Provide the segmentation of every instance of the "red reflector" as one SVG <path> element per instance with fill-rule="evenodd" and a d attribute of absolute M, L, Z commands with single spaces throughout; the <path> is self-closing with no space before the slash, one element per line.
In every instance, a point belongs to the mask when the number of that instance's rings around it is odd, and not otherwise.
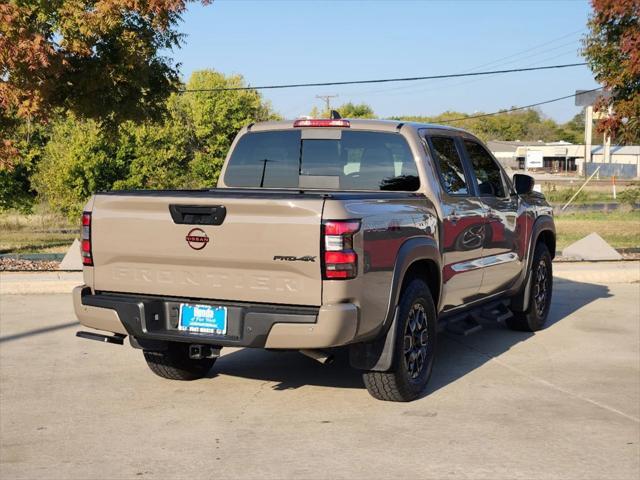
<path fill-rule="evenodd" d="M 82 251 L 85 252 L 90 253 L 91 251 L 91 244 L 90 240 L 82 240 Z"/>
<path fill-rule="evenodd" d="M 82 225 L 85 226 L 90 226 L 91 222 L 91 214 L 89 213 L 83 213 L 82 216 Z"/>
<path fill-rule="evenodd" d="M 349 120 L 341 119 L 301 119 L 295 121 L 293 126 L 296 127 L 344 127 L 349 128 L 350 124 Z"/>
<path fill-rule="evenodd" d="M 357 260 L 357 256 L 355 252 L 345 251 L 330 251 L 325 253 L 325 262 L 328 266 L 331 264 L 354 264 Z"/>
<path fill-rule="evenodd" d="M 325 275 L 327 279 L 347 279 L 351 277 L 352 276 L 350 271 L 346 270 L 327 270 Z"/>
<path fill-rule="evenodd" d="M 324 223 L 324 231 L 325 235 L 338 235 L 351 234 L 355 233 L 359 230 L 360 226 L 360 221 L 328 221 Z"/>

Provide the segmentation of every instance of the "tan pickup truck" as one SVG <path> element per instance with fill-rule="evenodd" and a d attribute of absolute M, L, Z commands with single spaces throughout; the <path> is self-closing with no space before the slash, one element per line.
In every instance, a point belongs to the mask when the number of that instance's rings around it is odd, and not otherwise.
<path fill-rule="evenodd" d="M 432 370 L 439 327 L 471 324 L 470 311 L 499 318 L 517 330 L 537 330 L 543 326 L 549 310 L 552 290 L 551 261 L 555 253 L 555 231 L 551 210 L 541 195 L 532 191 L 533 178 L 516 174 L 511 180 L 478 138 L 464 131 L 436 125 L 334 118 L 325 120 L 310 119 L 252 124 L 241 130 L 233 143 L 215 189 L 169 191 L 118 191 L 97 193 L 88 201 L 82 219 L 82 249 L 85 285 L 74 290 L 74 307 L 81 324 L 104 333 L 81 331 L 77 336 L 121 344 L 127 335 L 133 347 L 141 349 L 151 370 L 164 378 L 185 380 L 206 376 L 224 346 L 298 350 L 319 360 L 330 358 L 329 348 L 348 346 L 352 365 L 363 371 L 364 384 L 375 398 L 405 402 L 422 395 Z"/>

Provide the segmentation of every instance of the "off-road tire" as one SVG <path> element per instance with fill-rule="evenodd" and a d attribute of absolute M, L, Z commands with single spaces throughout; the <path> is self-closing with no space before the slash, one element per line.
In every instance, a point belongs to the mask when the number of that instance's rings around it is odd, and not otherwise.
<path fill-rule="evenodd" d="M 539 242 L 536 246 L 530 272 L 531 278 L 531 285 L 529 293 L 529 299 L 527 311 L 522 312 L 514 311 L 512 317 L 506 320 L 507 326 L 514 330 L 532 332 L 540 330 L 544 327 L 549 311 L 551 303 L 553 287 L 552 260 L 547 246 L 543 242 Z M 541 295 L 542 289 L 544 287 L 544 295 Z M 544 296 L 544 304 L 541 304 L 542 298 Z"/>
<path fill-rule="evenodd" d="M 167 351 L 144 351 L 144 356 L 148 366 L 152 372 L 159 376 L 167 379 L 187 381 L 203 378 L 211 369 L 215 362 L 216 358 L 198 360 L 190 359 L 188 351 L 189 345 L 185 343 L 169 343 Z"/>
<path fill-rule="evenodd" d="M 431 375 L 436 345 L 436 311 L 431 293 L 425 282 L 419 279 L 412 279 L 401 295 L 396 326 L 396 336 L 391 370 L 385 372 L 371 371 L 363 373 L 364 383 L 368 391 L 374 398 L 387 401 L 406 402 L 418 398 L 424 390 Z M 426 354 L 415 378 L 411 376 L 408 357 L 414 349 L 409 350 L 405 348 L 407 344 L 405 338 L 409 323 L 413 318 L 415 326 L 415 317 L 424 313 L 426 336 Z M 422 347 L 422 339 L 419 344 L 411 340 L 409 344 L 416 348 Z M 414 374 L 417 372 L 414 366 Z"/>

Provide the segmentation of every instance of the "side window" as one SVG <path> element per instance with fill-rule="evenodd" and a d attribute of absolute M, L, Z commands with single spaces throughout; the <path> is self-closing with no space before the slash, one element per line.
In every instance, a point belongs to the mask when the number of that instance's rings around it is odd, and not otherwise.
<path fill-rule="evenodd" d="M 467 195 L 469 192 L 467 181 L 465 177 L 462 161 L 459 155 L 453 138 L 447 137 L 431 137 L 431 143 L 433 152 L 433 156 L 436 163 L 442 185 L 446 192 L 453 195 Z"/>
<path fill-rule="evenodd" d="M 478 182 L 478 190 L 480 195 L 487 195 L 501 197 L 505 197 L 505 187 L 500 168 L 488 152 L 479 143 L 469 140 L 464 140 L 464 145 L 468 155 L 471 164 Z"/>

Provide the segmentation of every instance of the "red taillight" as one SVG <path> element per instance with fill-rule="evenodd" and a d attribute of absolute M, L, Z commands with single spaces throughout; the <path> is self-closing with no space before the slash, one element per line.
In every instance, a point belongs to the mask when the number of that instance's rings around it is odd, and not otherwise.
<path fill-rule="evenodd" d="M 350 128 L 350 124 L 349 120 L 341 119 L 299 119 L 294 122 L 294 127 L 343 127 Z"/>
<path fill-rule="evenodd" d="M 346 221 L 324 221 L 323 226 L 324 252 L 323 265 L 324 279 L 351 279 L 357 277 L 357 255 L 353 250 L 353 236 L 360 228 L 360 220 L 348 220 Z"/>
<path fill-rule="evenodd" d="M 324 231 L 325 235 L 338 235 L 351 234 L 355 233 L 359 230 L 360 226 L 360 221 L 325 221 L 324 224 Z"/>
<path fill-rule="evenodd" d="M 92 250 L 91 239 L 91 212 L 83 212 L 82 217 L 82 225 L 81 248 L 81 253 L 83 265 L 89 266 L 93 266 Z"/>

